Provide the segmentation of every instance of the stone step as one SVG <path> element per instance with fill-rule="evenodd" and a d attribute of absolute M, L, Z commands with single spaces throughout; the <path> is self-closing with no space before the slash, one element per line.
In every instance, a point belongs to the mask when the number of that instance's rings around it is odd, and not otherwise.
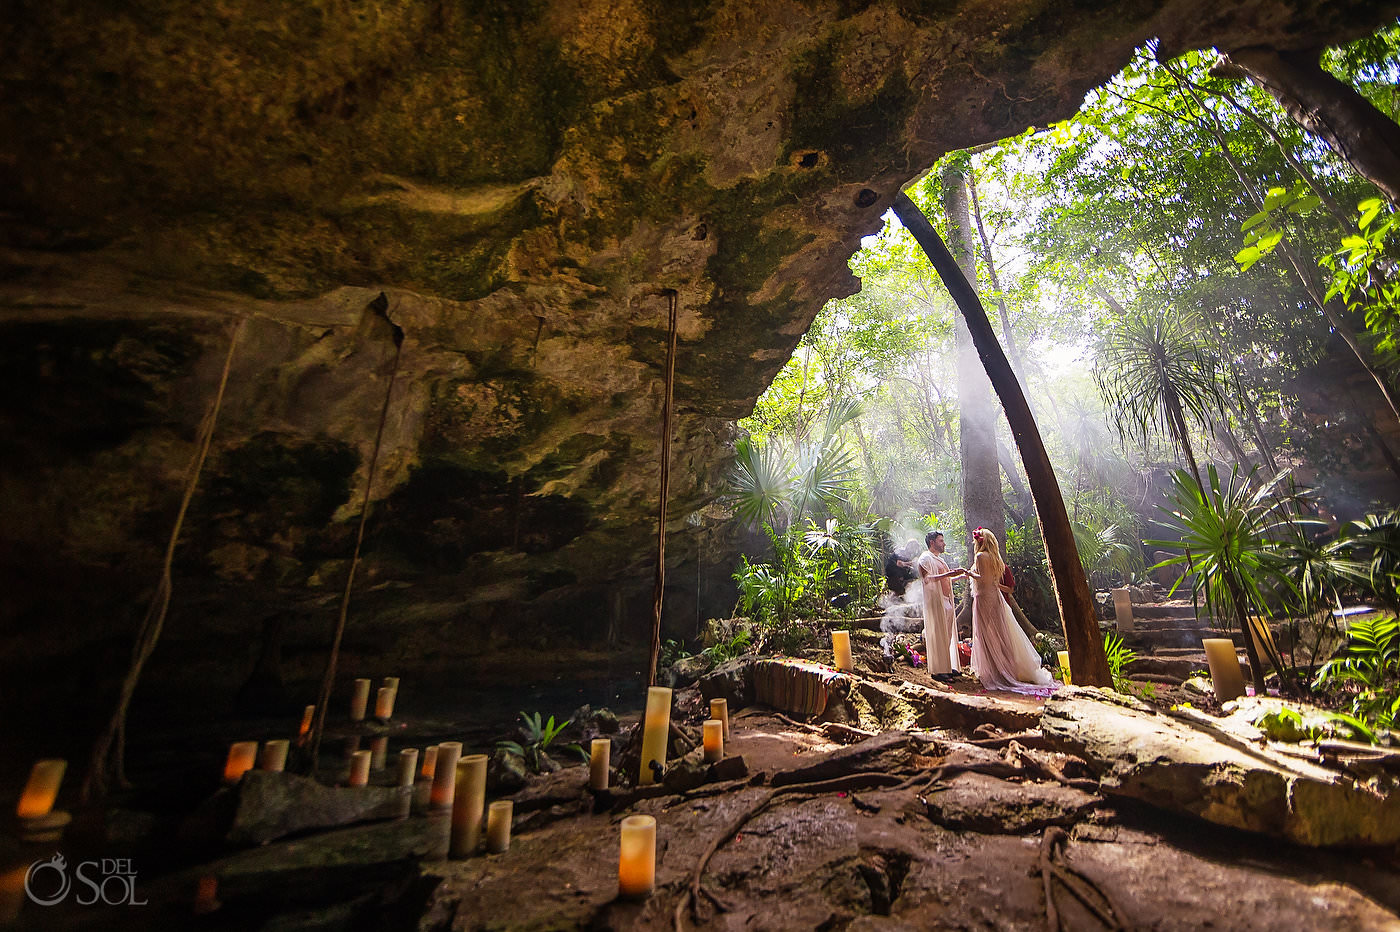
<path fill-rule="evenodd" d="M 1180 647 L 1154 647 L 1150 655 L 1167 659 L 1174 658 L 1200 658 L 1204 662 L 1204 653 L 1202 648 Z"/>
<path fill-rule="evenodd" d="M 1239 632 L 1230 632 L 1207 628 L 1192 628 L 1176 627 L 1141 632 L 1135 631 L 1125 635 L 1125 642 L 1135 647 L 1189 648 L 1195 651 L 1203 650 L 1201 643 L 1204 638 L 1228 638 L 1234 640 L 1237 646 L 1243 646 L 1243 635 Z"/>
<path fill-rule="evenodd" d="M 1196 607 L 1189 601 L 1171 601 L 1159 603 L 1136 603 L 1131 607 L 1135 621 L 1142 620 L 1189 618 L 1196 618 Z"/>

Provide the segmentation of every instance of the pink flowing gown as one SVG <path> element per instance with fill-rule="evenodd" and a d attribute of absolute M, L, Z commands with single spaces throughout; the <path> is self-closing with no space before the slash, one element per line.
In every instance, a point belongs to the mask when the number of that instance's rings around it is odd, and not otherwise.
<path fill-rule="evenodd" d="M 981 577 L 971 579 L 973 598 L 973 632 L 971 665 L 985 689 L 1044 696 L 1054 691 L 1056 684 L 1049 670 L 1043 667 L 1041 660 L 1033 645 L 1017 623 L 998 586 L 999 576 L 995 577 L 987 573 L 982 553 L 977 555 L 976 568 Z"/>

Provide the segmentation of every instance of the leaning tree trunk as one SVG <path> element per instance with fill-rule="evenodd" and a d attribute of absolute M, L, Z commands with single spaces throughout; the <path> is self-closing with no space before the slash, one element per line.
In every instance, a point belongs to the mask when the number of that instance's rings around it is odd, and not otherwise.
<path fill-rule="evenodd" d="M 1392 203 L 1400 206 L 1400 127 L 1350 86 L 1321 68 L 1318 51 L 1281 52 L 1263 46 L 1232 51 L 1212 68 L 1212 74 L 1224 77 L 1246 76 L 1270 94 L 1300 126 L 1321 138 L 1362 176 L 1373 182 Z"/>
<path fill-rule="evenodd" d="M 978 358 L 978 350 L 965 319 L 961 316 L 955 322 L 955 340 L 960 416 L 959 437 L 964 518 L 968 530 L 978 527 L 986 528 L 1000 541 L 1005 542 L 1005 513 L 997 453 L 996 431 L 997 413 L 992 401 L 988 376 Z M 976 282 L 976 270 L 965 167 L 951 160 L 943 171 L 943 204 L 948 223 L 951 251 L 968 282 Z"/>
<path fill-rule="evenodd" d="M 901 192 L 894 201 L 894 212 L 918 242 L 944 282 L 961 311 L 990 380 L 1000 399 L 1023 460 L 1052 572 L 1052 580 L 1070 656 L 1072 680 L 1079 685 L 1111 686 L 1111 679 L 1091 595 L 1077 551 L 1073 531 L 1054 472 L 1031 410 L 975 291 L 954 260 L 931 224 L 909 197 Z"/>

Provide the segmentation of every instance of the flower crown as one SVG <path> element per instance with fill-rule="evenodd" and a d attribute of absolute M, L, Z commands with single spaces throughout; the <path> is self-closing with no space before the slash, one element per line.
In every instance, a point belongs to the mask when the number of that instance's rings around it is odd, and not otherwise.
<path fill-rule="evenodd" d="M 984 528 L 980 526 L 972 532 L 972 537 L 979 542 L 982 538 Z"/>

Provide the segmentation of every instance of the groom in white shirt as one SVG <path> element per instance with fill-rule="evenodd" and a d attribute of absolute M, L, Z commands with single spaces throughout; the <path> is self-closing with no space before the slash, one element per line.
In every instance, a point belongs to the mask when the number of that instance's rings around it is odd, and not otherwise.
<path fill-rule="evenodd" d="M 920 556 L 917 565 L 922 587 L 925 644 L 929 674 L 935 678 L 947 678 L 957 674 L 961 666 L 958 651 L 951 578 L 962 574 L 962 570 L 951 570 L 941 555 L 947 550 L 943 532 L 933 531 L 926 535 L 927 550 Z"/>

